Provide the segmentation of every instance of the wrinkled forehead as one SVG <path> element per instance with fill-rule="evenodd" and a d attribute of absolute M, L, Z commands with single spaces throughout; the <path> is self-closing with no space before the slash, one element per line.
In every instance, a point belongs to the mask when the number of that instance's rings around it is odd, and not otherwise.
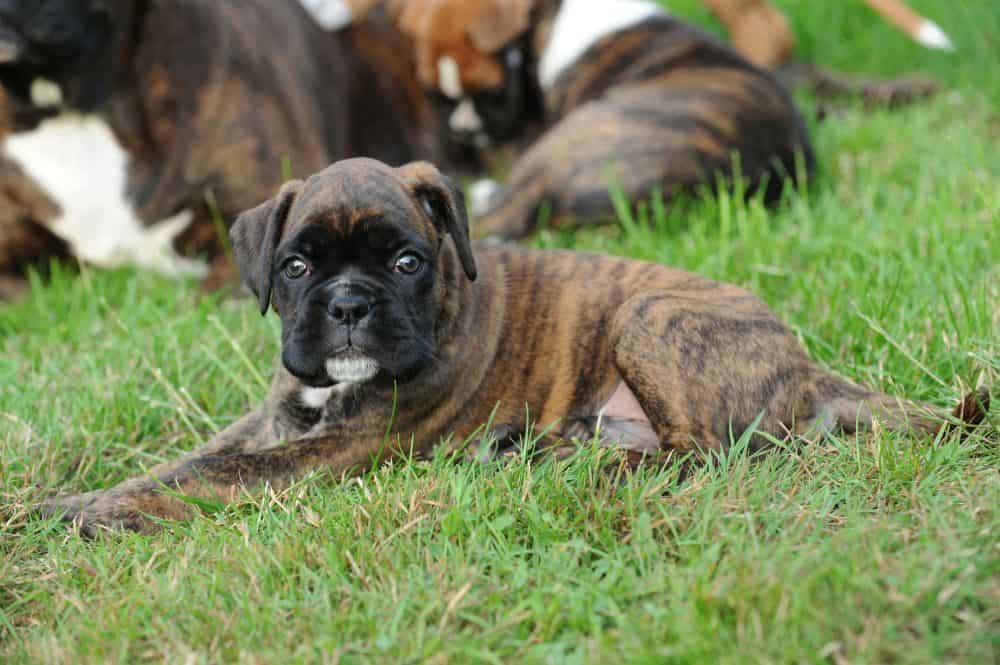
<path fill-rule="evenodd" d="M 321 225 L 327 233 L 335 238 L 347 239 L 361 235 L 396 236 L 415 233 L 428 243 L 435 243 L 437 234 L 432 222 L 412 192 L 391 167 L 368 160 L 349 160 L 338 163 L 307 179 L 289 213 L 288 223 L 284 236 L 289 238 L 306 226 Z"/>

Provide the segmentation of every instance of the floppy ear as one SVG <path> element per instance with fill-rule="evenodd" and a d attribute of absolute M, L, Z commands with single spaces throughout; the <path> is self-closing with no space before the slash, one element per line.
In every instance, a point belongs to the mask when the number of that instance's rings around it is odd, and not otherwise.
<path fill-rule="evenodd" d="M 236 260 L 245 283 L 258 298 L 261 315 L 266 314 L 270 303 L 273 277 L 273 258 L 290 209 L 303 184 L 302 180 L 294 180 L 285 183 L 275 197 L 254 208 L 239 214 L 229 233 Z"/>
<path fill-rule="evenodd" d="M 419 202 L 424 213 L 428 215 L 440 232 L 445 232 L 451 236 L 464 271 L 470 281 L 474 281 L 478 275 L 469 237 L 469 226 L 463 193 L 451 179 L 441 174 L 435 166 L 426 162 L 415 162 L 400 167 L 397 171 L 405 185 Z"/>
<path fill-rule="evenodd" d="M 535 0 L 494 0 L 486 5 L 481 15 L 467 27 L 469 39 L 476 48 L 484 52 L 492 54 L 498 52 L 510 41 L 527 31 L 530 25 L 530 16 Z"/>

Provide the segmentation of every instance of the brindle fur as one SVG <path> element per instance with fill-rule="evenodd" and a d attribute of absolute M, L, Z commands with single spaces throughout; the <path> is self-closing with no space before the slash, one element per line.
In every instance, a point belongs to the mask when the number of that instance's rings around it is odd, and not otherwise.
<path fill-rule="evenodd" d="M 258 293 L 263 310 L 272 304 L 282 318 L 283 346 L 293 344 L 290 331 L 303 320 L 306 298 L 350 275 L 377 275 L 383 262 L 360 263 L 356 255 L 343 256 L 334 268 L 299 287 L 285 281 L 272 259 L 310 233 L 344 244 L 376 245 L 371 225 L 413 234 L 434 249 L 430 298 L 419 313 L 395 312 L 427 324 L 428 338 L 407 340 L 399 349 L 375 348 L 365 351 L 389 357 L 414 345 L 430 344 L 432 355 L 421 371 L 406 380 L 380 375 L 364 383 L 333 387 L 325 405 L 314 409 L 303 400 L 304 381 L 280 365 L 263 405 L 216 436 L 204 448 L 108 490 L 55 500 L 46 509 L 79 521 L 88 533 L 109 526 L 152 531 L 157 519 L 191 516 L 193 508 L 171 491 L 229 502 L 241 492 L 267 483 L 278 490 L 309 471 L 324 470 L 337 476 L 360 472 L 402 451 L 427 456 L 444 440 L 448 451 L 484 435 L 483 424 L 491 421 L 499 439 L 525 432 L 529 417 L 539 428 L 553 427 L 548 439 L 593 432 L 601 409 L 614 393 L 632 391 L 645 417 L 629 423 L 628 409 L 615 409 L 609 442 L 645 455 L 723 448 L 762 414 L 758 431 L 775 437 L 854 430 L 880 419 L 888 428 L 933 433 L 942 427 L 941 413 L 856 386 L 811 362 L 794 336 L 761 301 L 743 289 L 656 264 L 581 253 L 491 246 L 477 247 L 473 259 L 460 192 L 431 165 L 419 162 L 395 170 L 369 159 L 339 162 L 304 182 L 289 183 L 275 199 L 241 216 L 232 230 L 234 245 L 248 284 Z M 971 424 L 981 419 L 988 394 L 964 402 L 958 414 Z M 766 438 L 755 435 L 753 448 L 765 446 Z"/>
<path fill-rule="evenodd" d="M 137 33 L 129 42 L 135 52 L 120 60 L 120 91 L 110 98 L 111 122 L 133 158 L 130 187 L 145 221 L 161 220 L 186 207 L 199 213 L 182 243 L 187 252 L 213 250 L 217 237 L 204 196 L 210 189 L 224 220 L 270 196 L 287 176 L 301 177 L 347 156 L 370 155 L 394 164 L 420 157 L 444 159 L 436 144 L 436 119 L 427 97 L 411 85 L 402 37 L 375 17 L 347 31 L 330 33 L 319 28 L 294 1 L 250 0 L 236 4 L 207 0 L 154 0 L 133 18 Z"/>
<path fill-rule="evenodd" d="M 59 215 L 59 207 L 46 193 L 19 165 L 0 152 L 0 302 L 13 299 L 27 291 L 29 284 L 25 276 L 28 268 L 45 269 L 48 259 L 68 257 L 69 253 L 67 244 L 46 226 Z M 11 99 L 0 89 L 0 142 L 21 125 L 19 110 Z"/>
<path fill-rule="evenodd" d="M 550 206 L 549 224 L 559 226 L 605 220 L 611 216 L 609 181 L 617 184 L 631 199 L 646 198 L 657 187 L 667 197 L 733 172 L 733 155 L 738 152 L 740 172 L 752 191 L 764 185 L 768 198 L 776 195 L 785 181 L 812 169 L 814 159 L 805 128 L 788 94 L 771 74 L 754 66 L 726 45 L 690 26 L 668 17 L 656 17 L 596 42 L 544 95 L 545 114 L 552 127 L 513 165 L 504 190 L 492 199 L 476 225 L 476 234 L 516 239 L 533 231 L 544 204 Z M 535 54 L 542 52 L 549 38 L 553 17 L 559 2 L 543 2 L 532 39 Z"/>
<path fill-rule="evenodd" d="M 46 261 L 54 257 L 68 257 L 68 248 L 65 242 L 49 230 L 46 225 L 57 217 L 59 208 L 34 181 L 14 162 L 0 154 L 0 301 L 12 299 L 27 291 L 28 284 L 25 274 L 29 267 L 44 268 Z"/>
<path fill-rule="evenodd" d="M 79 63 L 54 65 L 43 73 L 61 85 L 69 108 L 102 112 L 130 156 L 127 192 L 143 222 L 152 224 L 189 208 L 194 214 L 190 227 L 177 242 L 183 253 L 217 255 L 222 246 L 212 217 L 216 211 L 227 224 L 238 213 L 271 196 L 288 176 L 299 177 L 318 171 L 336 159 L 366 154 L 398 165 L 417 158 L 443 160 L 452 155 L 443 137 L 443 119 L 426 93 L 413 80 L 412 49 L 395 26 L 378 11 L 350 29 L 333 33 L 322 30 L 295 1 L 251 0 L 224 3 L 217 0 L 101 0 L 107 14 L 109 35 L 100 52 Z M 17 63 L 0 66 L 0 80 L 14 94 L 27 95 L 26 82 L 38 74 Z M 95 0 L 69 0 L 60 4 L 58 20 L 72 27 Z"/>

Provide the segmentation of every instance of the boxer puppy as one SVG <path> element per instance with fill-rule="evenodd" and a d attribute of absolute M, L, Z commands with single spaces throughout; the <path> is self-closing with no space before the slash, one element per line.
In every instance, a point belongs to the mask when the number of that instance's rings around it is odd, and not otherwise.
<path fill-rule="evenodd" d="M 775 198 L 785 181 L 812 169 L 813 157 L 806 130 L 787 93 L 770 74 L 754 66 L 723 43 L 671 17 L 653 0 L 538 0 L 529 4 L 530 20 L 522 21 L 522 12 L 498 13 L 502 0 L 411 0 L 400 26 L 413 37 L 418 50 L 417 61 L 437 56 L 437 71 L 422 72 L 424 80 L 455 100 L 452 128 L 463 132 L 478 125 L 489 136 L 481 91 L 490 90 L 490 79 L 475 71 L 463 72 L 460 62 L 474 62 L 467 52 L 479 43 L 491 43 L 471 37 L 485 29 L 506 36 L 500 16 L 515 26 L 526 24 L 528 49 L 522 58 L 542 96 L 548 130 L 513 164 L 505 186 L 472 206 L 478 218 L 477 233 L 504 238 L 520 238 L 534 230 L 541 208 L 548 207 L 550 225 L 558 227 L 612 217 L 609 183 L 617 185 L 632 199 L 646 198 L 656 188 L 668 197 L 733 172 L 733 155 L 738 155 L 739 169 L 750 191 L 763 187 L 767 198 Z M 458 39 L 450 31 L 429 30 L 461 4 L 468 17 Z M 490 54 L 480 47 L 480 59 Z"/>
<path fill-rule="evenodd" d="M 308 174 L 339 158 L 365 153 L 399 164 L 419 156 L 441 160 L 437 114 L 412 76 L 411 48 L 395 27 L 377 16 L 344 32 L 325 32 L 296 1 L 247 0 L 237 3 L 210 0 L 18 0 L 0 3 L 0 83 L 22 108 L 49 109 L 51 118 L 5 149 L 58 202 L 75 234 L 70 241 L 87 259 L 101 263 L 159 252 L 146 245 L 175 245 L 186 255 L 216 254 L 222 245 L 212 216 L 227 220 L 271 194 L 287 176 Z M 66 174 L 76 153 L 88 156 L 75 177 Z M 158 234 L 147 233 L 145 227 L 170 219 Z M 87 243 L 104 243 L 87 254 Z"/>
<path fill-rule="evenodd" d="M 309 471 L 325 470 L 337 476 L 361 472 L 380 460 L 457 449 L 469 440 L 516 437 L 526 432 L 528 415 L 555 438 L 596 437 L 640 456 L 659 458 L 689 451 L 723 448 L 754 423 L 753 448 L 765 446 L 769 437 L 854 431 L 878 420 L 887 428 L 933 434 L 943 428 L 941 413 L 860 387 L 820 368 L 807 357 L 796 338 L 761 301 L 743 289 L 656 264 L 575 252 L 530 250 L 514 246 L 472 247 L 461 191 L 427 162 L 393 168 L 366 158 L 339 162 L 304 181 L 287 182 L 275 198 L 241 215 L 230 231 L 237 259 L 262 313 L 273 307 L 282 322 L 281 362 L 263 405 L 216 436 L 205 447 L 107 490 L 53 500 L 45 509 L 79 523 L 88 534 L 105 527 L 147 531 L 158 528 L 157 518 L 189 518 L 194 508 L 178 494 L 226 501 L 265 483 L 278 490 Z M 968 425 L 982 420 L 990 397 L 983 391 L 966 399 L 956 414 Z"/>

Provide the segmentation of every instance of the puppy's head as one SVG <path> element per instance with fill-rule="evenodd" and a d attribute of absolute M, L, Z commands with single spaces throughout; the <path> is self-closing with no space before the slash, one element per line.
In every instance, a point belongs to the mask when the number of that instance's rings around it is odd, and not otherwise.
<path fill-rule="evenodd" d="M 0 0 L 0 81 L 10 94 L 22 104 L 51 105 L 64 102 L 73 107 L 86 111 L 93 110 L 103 101 L 110 89 L 110 60 L 114 39 L 114 6 L 122 0 Z M 60 95 L 55 99 L 43 89 L 40 94 L 38 81 L 45 81 L 49 91 L 56 88 Z"/>
<path fill-rule="evenodd" d="M 510 138 L 518 131 L 528 115 L 541 109 L 530 73 L 529 51 L 526 47 L 531 15 L 536 0 L 409 0 L 397 19 L 402 31 L 411 37 L 416 55 L 417 75 L 422 84 L 438 92 L 450 102 L 449 126 L 456 141 L 481 147 Z"/>
<path fill-rule="evenodd" d="M 443 325 L 454 317 L 458 290 L 476 277 L 476 267 L 469 240 L 467 219 L 461 191 L 428 163 L 414 163 L 395 169 L 368 158 L 340 161 L 306 180 L 286 183 L 275 198 L 239 216 L 230 232 L 235 254 L 246 283 L 256 295 L 263 314 L 272 303 L 282 321 L 282 360 L 285 368 L 305 384 L 316 387 L 372 381 L 405 383 L 417 377 L 435 358 Z"/>

